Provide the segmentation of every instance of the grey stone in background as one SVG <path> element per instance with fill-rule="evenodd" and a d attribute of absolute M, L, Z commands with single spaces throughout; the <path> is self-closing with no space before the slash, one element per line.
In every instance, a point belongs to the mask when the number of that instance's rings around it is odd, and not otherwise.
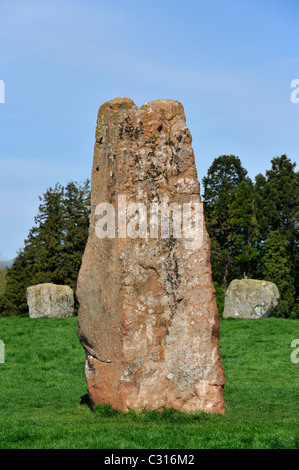
<path fill-rule="evenodd" d="M 279 301 L 280 295 L 277 286 L 273 283 L 267 281 L 247 279 L 240 280 L 233 280 L 226 291 L 223 318 L 233 318 L 254 319 L 267 318 L 271 316 Z"/>
<path fill-rule="evenodd" d="M 39 318 L 43 317 L 54 318 L 64 318 L 73 316 L 74 304 L 74 297 L 72 289 L 69 286 L 46 283 L 28 287 L 26 293 L 30 319 L 31 318 Z"/>

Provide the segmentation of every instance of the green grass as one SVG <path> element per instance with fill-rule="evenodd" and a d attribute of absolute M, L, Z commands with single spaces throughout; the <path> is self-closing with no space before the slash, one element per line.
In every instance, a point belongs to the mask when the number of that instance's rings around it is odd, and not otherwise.
<path fill-rule="evenodd" d="M 93 413 L 81 397 L 87 393 L 84 372 L 85 355 L 76 335 L 76 318 L 55 320 L 51 319 L 0 318 L 0 337 L 5 343 L 5 364 L 0 364 L 0 448 L 42 448 L 165 449 L 231 448 L 299 448 L 299 364 L 293 364 L 290 359 L 292 339 L 299 338 L 299 321 L 278 319 L 252 320 L 222 320 L 220 348 L 226 376 L 225 394 L 226 415 L 220 416 L 198 413 L 192 416 L 165 409 L 163 413 L 144 411 L 138 414 L 132 411 L 126 414 L 117 412 L 105 405 L 98 405 Z"/>

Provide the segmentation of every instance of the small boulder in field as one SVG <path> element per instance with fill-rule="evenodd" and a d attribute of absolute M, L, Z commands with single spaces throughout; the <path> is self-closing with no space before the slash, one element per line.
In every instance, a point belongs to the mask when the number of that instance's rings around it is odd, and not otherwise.
<path fill-rule="evenodd" d="M 64 285 L 57 285 L 48 283 L 28 287 L 26 293 L 30 319 L 31 318 L 39 318 L 43 317 L 54 318 L 64 318 L 73 316 L 74 304 L 74 297 L 72 289 L 68 286 Z"/>
<path fill-rule="evenodd" d="M 223 318 L 233 318 L 254 319 L 267 318 L 271 316 L 279 301 L 280 295 L 276 284 L 267 281 L 247 279 L 243 279 L 241 280 L 233 280 L 229 286 L 225 296 L 225 302 Z"/>

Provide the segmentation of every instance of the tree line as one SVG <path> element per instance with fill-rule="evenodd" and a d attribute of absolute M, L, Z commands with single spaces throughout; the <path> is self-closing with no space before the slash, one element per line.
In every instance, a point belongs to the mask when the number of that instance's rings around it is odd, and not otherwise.
<path fill-rule="evenodd" d="M 299 174 L 295 170 L 296 165 L 285 155 L 272 159 L 270 168 L 265 175 L 258 174 L 253 182 L 249 177 L 239 158 L 233 155 L 223 155 L 214 160 L 203 180 L 203 198 L 206 224 L 211 240 L 211 259 L 213 278 L 219 310 L 222 314 L 225 291 L 232 280 L 244 278 L 262 279 L 276 283 L 280 292 L 281 300 L 276 310 L 276 316 L 287 318 L 299 318 L 298 244 Z M 48 282 L 69 285 L 75 292 L 78 274 L 88 234 L 90 207 L 90 180 L 81 183 L 71 182 L 64 187 L 58 184 L 46 191 L 40 199 L 40 204 L 34 227 L 30 230 L 23 249 L 19 251 L 12 267 L 7 270 L 4 292 L 0 293 L 0 315 L 28 315 L 26 296 L 26 288 L 32 285 Z"/>
<path fill-rule="evenodd" d="M 203 180 L 203 197 L 206 222 L 211 241 L 211 263 L 219 310 L 223 309 L 224 292 L 232 280 L 244 278 L 261 279 L 276 283 L 280 292 L 281 299 L 276 311 L 276 316 L 287 318 L 299 318 L 298 247 L 299 173 L 295 171 L 296 164 L 284 155 L 272 159 L 270 168 L 265 175 L 258 174 L 253 182 L 249 177 L 239 158 L 233 155 L 216 157 Z"/>
<path fill-rule="evenodd" d="M 65 285 L 69 285 L 75 293 L 78 274 L 88 234 L 90 207 L 90 181 L 86 180 L 82 183 L 70 182 L 65 187 L 57 183 L 54 188 L 49 187 L 40 199 L 39 211 L 35 219 L 35 224 L 30 230 L 24 244 L 24 248 L 18 252 L 12 267 L 7 270 L 5 291 L 0 297 L 0 315 L 6 316 L 17 315 L 28 315 L 28 309 L 26 297 L 26 290 L 28 286 L 44 283 L 51 283 Z"/>

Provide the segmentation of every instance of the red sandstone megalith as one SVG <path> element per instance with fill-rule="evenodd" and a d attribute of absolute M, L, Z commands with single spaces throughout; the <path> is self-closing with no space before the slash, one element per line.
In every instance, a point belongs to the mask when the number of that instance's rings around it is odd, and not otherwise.
<path fill-rule="evenodd" d="M 77 296 L 80 305 L 78 317 L 78 337 L 86 352 L 86 364 L 85 371 L 89 396 L 92 404 L 107 403 L 118 410 L 174 408 L 185 412 L 202 411 L 224 413 L 223 400 L 224 375 L 219 352 L 219 318 L 210 266 L 210 242 L 205 226 L 190 131 L 187 127 L 183 106 L 178 101 L 160 100 L 147 103 L 140 108 L 129 98 L 117 98 L 102 105 L 98 113 L 91 186 L 91 211 L 89 235 L 78 279 Z"/>

